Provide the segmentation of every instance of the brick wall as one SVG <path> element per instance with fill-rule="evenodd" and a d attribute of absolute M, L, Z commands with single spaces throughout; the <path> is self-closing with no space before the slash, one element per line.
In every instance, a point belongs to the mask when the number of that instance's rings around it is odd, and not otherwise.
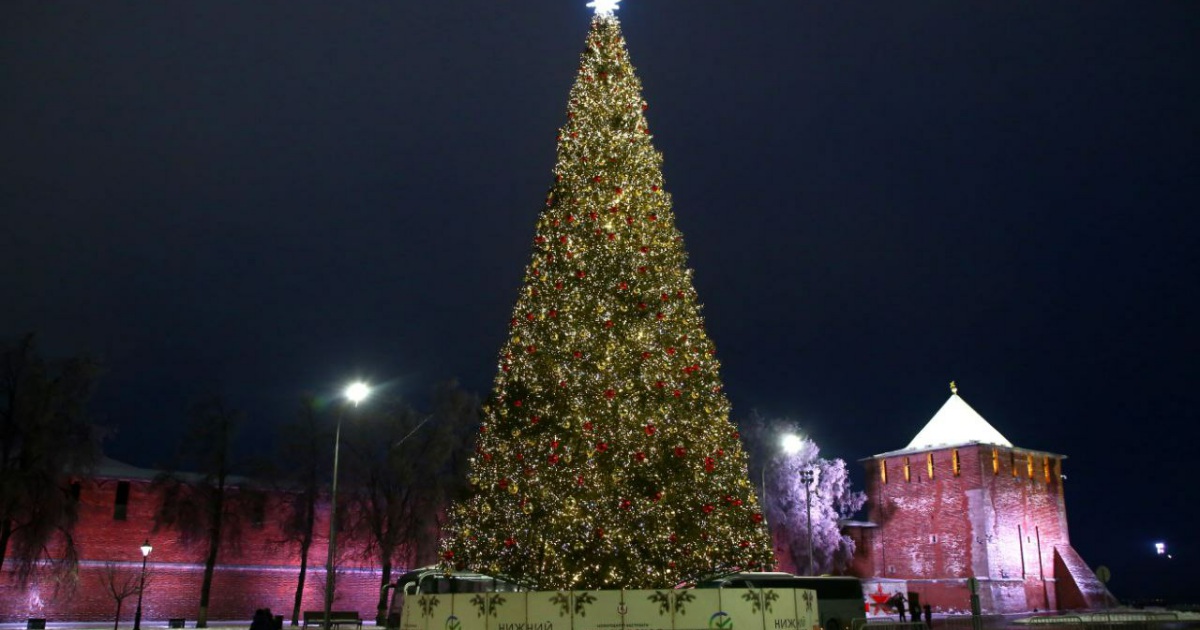
<path fill-rule="evenodd" d="M 986 613 L 1055 609 L 1054 548 L 1070 545 L 1061 480 L 1061 456 L 1023 449 L 994 449 L 990 446 L 970 445 L 866 460 L 869 518 L 878 528 L 854 528 L 851 535 L 860 543 L 852 569 L 859 576 L 905 579 L 911 591 L 923 593 L 922 601 L 943 609 L 970 609 L 966 578 L 979 578 L 981 603 Z M 879 468 L 887 466 L 886 483 Z"/>
<path fill-rule="evenodd" d="M 204 544 L 185 545 L 174 530 L 154 531 L 155 495 L 149 491 L 149 479 L 133 477 L 80 479 L 80 519 L 74 532 L 82 563 L 72 584 L 56 584 L 47 578 L 20 589 L 9 575 L 0 575 L 0 622 L 19 622 L 33 616 L 56 621 L 112 621 L 117 604 L 103 587 L 107 564 L 113 564 L 119 573 L 140 575 L 142 557 L 139 547 L 147 539 L 154 546 L 147 563 L 149 577 L 143 600 L 143 619 L 162 626 L 168 618 L 187 618 L 190 626 L 197 618 L 204 562 Z M 283 494 L 269 497 L 261 526 L 245 525 L 239 545 L 222 548 L 214 576 L 208 615 L 209 620 L 249 620 L 258 608 L 266 607 L 290 620 L 300 566 L 299 546 L 284 544 L 277 524 Z M 364 619 L 374 620 L 382 579 L 378 569 L 356 559 L 362 551 L 354 541 L 343 536 L 339 538 L 339 575 L 334 606 L 341 610 L 357 610 Z M 314 543 L 310 550 L 302 610 L 320 610 L 323 606 L 328 524 L 326 507 L 318 519 Z M 126 482 L 129 488 L 124 520 L 114 519 L 119 487 Z M 137 601 L 136 594 L 123 601 L 121 618 L 132 621 Z"/>

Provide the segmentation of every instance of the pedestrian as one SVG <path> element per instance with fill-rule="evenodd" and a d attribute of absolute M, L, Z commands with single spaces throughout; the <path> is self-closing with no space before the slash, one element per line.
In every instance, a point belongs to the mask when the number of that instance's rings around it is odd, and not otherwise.
<path fill-rule="evenodd" d="M 932 629 L 932 612 L 930 604 L 925 604 L 923 608 L 924 614 L 924 619 L 926 627 Z"/>
<path fill-rule="evenodd" d="M 891 599 L 890 601 L 897 613 L 899 622 L 903 622 L 906 617 L 905 599 L 902 593 L 897 592 Z"/>

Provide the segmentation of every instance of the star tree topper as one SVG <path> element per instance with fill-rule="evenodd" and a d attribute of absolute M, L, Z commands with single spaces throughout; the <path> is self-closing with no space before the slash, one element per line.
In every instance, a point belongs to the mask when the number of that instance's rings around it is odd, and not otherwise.
<path fill-rule="evenodd" d="M 619 7 L 617 6 L 621 0 L 593 0 L 585 6 L 594 8 L 597 15 L 612 16 Z"/>

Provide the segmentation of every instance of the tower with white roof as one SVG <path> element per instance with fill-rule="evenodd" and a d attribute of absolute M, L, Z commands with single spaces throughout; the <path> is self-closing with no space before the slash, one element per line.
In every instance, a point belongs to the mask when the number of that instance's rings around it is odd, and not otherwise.
<path fill-rule="evenodd" d="M 970 611 L 970 582 L 974 578 L 985 614 L 1102 607 L 1111 596 L 1070 544 L 1063 489 L 1063 455 L 1014 445 L 959 395 L 956 384 L 951 382 L 951 396 L 906 447 L 861 459 L 867 470 L 868 522 L 848 524 L 847 529 L 858 545 L 853 571 L 874 591 L 916 593 L 920 602 L 942 611 Z"/>

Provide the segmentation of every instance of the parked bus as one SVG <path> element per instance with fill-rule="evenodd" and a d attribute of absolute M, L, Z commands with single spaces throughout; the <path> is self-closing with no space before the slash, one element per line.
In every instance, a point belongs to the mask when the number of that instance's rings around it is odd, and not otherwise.
<path fill-rule="evenodd" d="M 512 592 L 520 590 L 526 590 L 511 582 L 483 574 L 468 572 L 455 572 L 448 574 L 444 569 L 436 567 L 426 567 L 402 574 L 395 582 L 385 587 L 393 590 L 387 616 L 387 627 L 392 629 L 401 628 L 403 621 L 402 615 L 406 598 L 427 594 L 442 594 L 492 592 Z"/>
<path fill-rule="evenodd" d="M 700 582 L 696 588 L 783 588 L 810 589 L 816 592 L 819 612 L 822 618 L 822 630 L 849 630 L 854 627 L 853 619 L 865 619 L 866 604 L 860 579 L 854 577 L 832 576 L 800 576 L 779 572 L 737 573 Z"/>

